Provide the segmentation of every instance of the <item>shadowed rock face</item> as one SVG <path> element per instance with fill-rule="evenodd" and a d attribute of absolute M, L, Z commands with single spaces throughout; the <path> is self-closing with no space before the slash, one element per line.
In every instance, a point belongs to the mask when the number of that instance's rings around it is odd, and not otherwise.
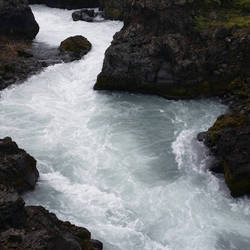
<path fill-rule="evenodd" d="M 98 78 L 94 89 L 99 90 L 119 90 L 134 91 L 152 94 L 156 94 L 170 98 L 189 98 L 203 95 L 208 96 L 224 93 L 227 85 L 232 79 L 239 75 L 249 73 L 245 66 L 250 64 L 246 56 L 250 56 L 249 50 L 250 40 L 248 33 L 242 33 L 240 37 L 235 29 L 229 28 L 225 28 L 225 32 L 221 32 L 220 27 L 215 27 L 201 31 L 196 28 L 195 23 L 195 16 L 199 11 L 198 1 L 166 1 L 155 0 L 139 1 L 126 0 L 125 9 L 125 23 L 123 29 L 115 35 L 112 43 L 106 52 L 102 71 Z"/>
<path fill-rule="evenodd" d="M 8 137 L 4 139 L 0 139 L 0 183 L 8 186 L 12 187 L 20 193 L 34 188 L 39 175 L 38 171 L 36 167 L 36 160 L 31 156 L 21 149 L 19 149 L 15 142 L 14 142 Z"/>
<path fill-rule="evenodd" d="M 99 7 L 99 0 L 29 0 L 29 3 L 32 4 L 44 4 L 50 7 L 67 9 L 71 9 L 90 8 L 94 8 Z"/>
<path fill-rule="evenodd" d="M 4 36 L 21 39 L 34 39 L 38 32 L 39 31 L 39 27 L 29 6 L 27 0 L 0 0 L 0 36 Z"/>
<path fill-rule="evenodd" d="M 30 249 L 53 250 L 102 250 L 102 243 L 96 240 L 91 240 L 91 234 L 87 229 L 73 225 L 69 222 L 59 221 L 55 214 L 51 213 L 41 206 L 29 206 L 25 207 L 25 203 L 18 193 L 29 190 L 34 188 L 36 182 L 39 174 L 36 168 L 36 162 L 34 158 L 29 155 L 23 150 L 19 148 L 15 142 L 14 143 L 11 138 L 7 137 L 0 140 L 0 249 Z"/>

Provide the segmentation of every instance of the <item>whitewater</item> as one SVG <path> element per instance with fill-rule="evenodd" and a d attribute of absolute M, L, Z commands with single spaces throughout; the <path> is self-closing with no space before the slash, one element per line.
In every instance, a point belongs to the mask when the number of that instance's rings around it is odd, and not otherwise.
<path fill-rule="evenodd" d="M 208 129 L 220 114 L 226 111 L 226 107 L 215 100 L 170 101 L 159 97 L 133 94 L 129 93 L 94 92 L 93 88 L 97 75 L 101 70 L 105 51 L 110 44 L 114 34 L 122 28 L 123 23 L 115 21 L 107 21 L 95 23 L 73 22 L 71 18 L 72 11 L 53 9 L 43 6 L 33 5 L 32 9 L 41 29 L 35 41 L 45 43 L 49 46 L 58 46 L 62 40 L 73 35 L 83 35 L 92 43 L 93 49 L 82 60 L 70 63 L 63 63 L 48 67 L 43 72 L 31 77 L 23 84 L 15 86 L 0 92 L 0 137 L 11 136 L 19 145 L 37 159 L 40 178 L 34 192 L 27 193 L 24 197 L 27 205 L 43 205 L 63 220 L 68 220 L 77 225 L 87 227 L 92 233 L 92 237 L 102 241 L 106 250 L 250 250 L 250 203 L 248 198 L 232 199 L 223 179 L 214 176 L 206 169 L 212 159 L 205 147 L 196 140 L 197 133 Z"/>

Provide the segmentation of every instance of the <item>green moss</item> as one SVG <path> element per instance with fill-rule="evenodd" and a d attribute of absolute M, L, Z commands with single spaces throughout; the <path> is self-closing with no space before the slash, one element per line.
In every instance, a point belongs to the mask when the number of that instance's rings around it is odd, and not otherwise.
<path fill-rule="evenodd" d="M 249 28 L 250 24 L 250 0 L 228 0 L 226 4 L 221 1 L 203 0 L 204 2 L 199 7 L 199 14 L 195 18 L 195 26 L 198 30 L 202 30 L 213 27 L 217 27 L 222 26 L 230 28 L 236 25 L 240 27 L 245 27 Z M 216 6 L 215 4 L 216 1 Z"/>
<path fill-rule="evenodd" d="M 91 48 L 91 43 L 85 38 L 81 36 L 73 36 L 75 37 L 70 37 L 63 41 L 60 46 L 60 50 L 69 51 L 75 53 L 79 53 L 80 51 L 85 49 L 88 50 Z"/>
<path fill-rule="evenodd" d="M 245 114 L 240 114 L 228 113 L 230 114 L 225 114 L 218 117 L 214 125 L 208 130 L 211 131 L 218 131 L 224 128 L 228 127 L 232 128 L 233 127 L 238 127 L 240 126 L 246 121 L 247 117 Z"/>
<path fill-rule="evenodd" d="M 108 16 L 106 17 L 117 20 L 121 20 L 123 17 L 123 12 L 122 14 L 121 10 L 113 8 L 106 8 L 105 10 L 105 14 Z"/>
<path fill-rule="evenodd" d="M 230 114 L 226 114 L 219 116 L 214 124 L 208 131 L 209 133 L 208 132 L 210 142 L 214 143 L 220 138 L 220 134 L 223 129 L 228 128 L 234 128 L 239 127 L 246 123 L 247 121 L 247 115 L 243 114 L 229 113 Z"/>

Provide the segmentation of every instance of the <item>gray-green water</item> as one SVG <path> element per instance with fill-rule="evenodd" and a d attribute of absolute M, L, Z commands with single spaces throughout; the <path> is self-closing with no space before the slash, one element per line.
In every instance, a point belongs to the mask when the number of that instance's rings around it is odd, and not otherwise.
<path fill-rule="evenodd" d="M 122 23 L 116 22 L 90 23 L 71 21 L 70 11 L 33 6 L 33 10 L 41 28 L 37 40 L 54 46 L 70 35 L 83 34 L 93 43 L 93 50 L 81 61 L 49 67 L 42 73 L 32 77 L 24 84 L 1 92 L 0 107 L 0 138 L 9 135 L 38 160 L 38 166 L 41 176 L 35 191 L 25 195 L 25 199 L 28 204 L 40 204 L 57 214 L 60 218 L 88 228 L 96 238 L 104 242 L 104 250 L 250 250 L 250 209 L 249 200 L 245 198 L 237 200 L 231 198 L 222 178 L 218 180 L 205 169 L 210 160 L 204 146 L 198 143 L 195 138 L 197 133 L 207 129 L 215 120 L 217 116 L 225 111 L 226 107 L 215 101 L 169 101 L 162 98 L 124 93 L 97 93 L 92 90 L 97 74 L 101 71 L 104 52 L 110 43 L 113 34 L 121 28 Z"/>

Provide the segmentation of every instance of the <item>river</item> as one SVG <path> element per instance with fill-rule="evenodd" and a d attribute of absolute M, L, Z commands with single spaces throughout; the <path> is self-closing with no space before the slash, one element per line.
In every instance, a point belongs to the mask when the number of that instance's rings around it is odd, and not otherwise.
<path fill-rule="evenodd" d="M 55 9 L 34 5 L 32 8 L 41 30 L 35 40 L 57 47 L 67 36 L 83 34 L 93 45 L 92 51 L 79 61 L 54 65 L 49 67 L 42 72 L 29 78 L 25 83 L 2 91 L 0 101 L 0 137 L 11 136 L 23 148 L 37 159 L 40 178 L 34 192 L 27 193 L 24 197 L 27 204 L 42 205 L 56 214 L 59 218 L 87 228 L 92 232 L 92 236 L 102 241 L 106 250 L 248 250 L 250 245 L 250 204 L 248 198 L 232 199 L 222 177 L 218 178 L 207 171 L 207 166 L 211 160 L 205 147 L 196 140 L 197 133 L 209 128 L 220 114 L 226 111 L 226 107 L 215 100 L 171 101 L 158 97 L 127 93 L 95 92 L 92 89 L 97 76 L 101 69 L 105 51 L 109 45 L 115 32 L 119 31 L 123 24 L 116 21 L 108 21 L 95 23 L 73 22 L 71 18 L 72 11 Z"/>

